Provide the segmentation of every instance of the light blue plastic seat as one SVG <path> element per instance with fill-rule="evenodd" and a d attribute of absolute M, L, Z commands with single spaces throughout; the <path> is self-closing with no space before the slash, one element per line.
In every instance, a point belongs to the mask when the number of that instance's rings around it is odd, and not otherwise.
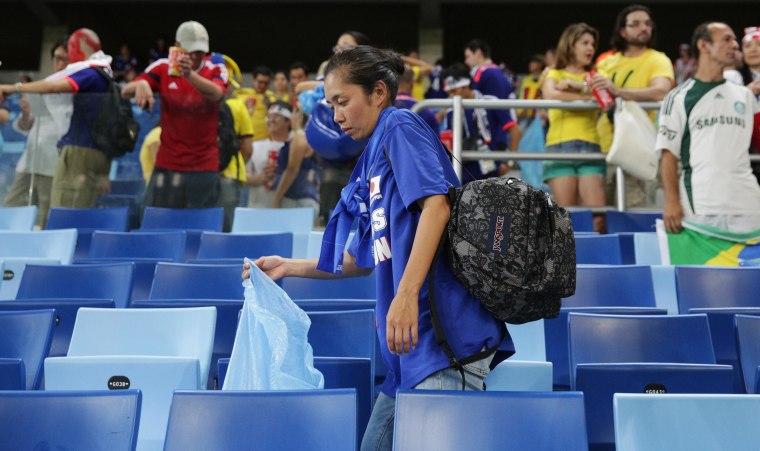
<path fill-rule="evenodd" d="M 727 267 L 705 266 L 675 266 L 676 287 L 680 314 L 688 313 L 691 308 L 751 307 L 760 307 L 760 267 Z"/>
<path fill-rule="evenodd" d="M 294 277 L 286 277 L 281 280 L 281 286 L 293 300 L 300 299 L 376 299 L 376 276 L 374 272 L 367 276 L 336 279 L 317 279 Z"/>
<path fill-rule="evenodd" d="M 129 207 L 99 208 L 69 208 L 55 207 L 50 209 L 46 226 L 46 230 L 76 228 L 78 232 L 77 247 L 74 255 L 75 259 L 88 257 L 89 248 L 93 232 L 97 230 L 127 232 L 129 220 Z"/>
<path fill-rule="evenodd" d="M 23 369 L 23 384 L 21 388 L 31 390 L 40 388 L 42 379 L 43 362 L 49 352 L 52 340 L 53 329 L 55 325 L 55 311 L 51 309 L 44 310 L 18 311 L 0 311 L 0 360 L 9 359 L 23 362 L 21 367 L 11 362 L 12 366 Z M 20 374 L 17 369 L 14 374 Z M 4 371 L 8 371 L 7 366 Z"/>
<path fill-rule="evenodd" d="M 588 451 L 582 394 L 574 392 L 501 392 L 402 390 L 397 393 L 393 437 L 395 450 L 435 451 L 448 450 L 518 451 Z"/>
<path fill-rule="evenodd" d="M 240 450 L 244 449 L 334 451 L 354 451 L 357 443 L 356 430 L 353 426 L 356 422 L 356 392 L 352 389 L 337 389 L 335 390 L 235 392 L 231 391 L 193 392 L 177 391 L 174 396 L 167 430 L 165 451 L 185 451 L 190 449 L 209 450 Z"/>
<path fill-rule="evenodd" d="M 305 258 L 319 258 L 321 251 L 322 240 L 325 232 L 321 231 L 310 231 L 308 238 L 308 243 Z"/>
<path fill-rule="evenodd" d="M 0 260 L 4 260 L 4 279 L 0 285 L 0 299 L 14 299 L 27 264 L 40 264 L 44 265 L 61 264 L 67 265 L 73 261 L 77 240 L 77 231 L 73 229 L 28 232 L 10 231 L 0 231 Z"/>
<path fill-rule="evenodd" d="M 526 361 L 514 360 L 511 358 L 500 363 L 490 371 L 485 380 L 486 390 L 491 391 L 530 391 L 534 392 L 547 391 L 552 391 L 553 387 L 552 366 L 552 362 Z"/>
<path fill-rule="evenodd" d="M 575 237 L 576 249 L 576 264 L 601 264 L 618 265 L 623 264 L 620 240 L 619 235 L 578 235 Z"/>
<path fill-rule="evenodd" d="M 167 299 L 163 300 L 150 299 L 132 301 L 131 308 L 180 308 L 203 307 L 215 307 L 217 312 L 214 340 L 214 346 L 207 385 L 207 389 L 217 389 L 222 387 L 222 383 L 219 379 L 217 363 L 219 359 L 230 357 L 234 343 L 239 320 L 240 311 L 243 307 L 243 301 L 206 299 Z"/>
<path fill-rule="evenodd" d="M 584 391 L 589 442 L 594 449 L 607 449 L 614 443 L 614 433 L 612 409 L 612 393 L 634 390 L 638 392 L 664 390 L 670 392 L 709 392 L 722 393 L 731 392 L 733 388 L 733 374 L 730 366 L 716 365 L 706 315 L 661 316 L 601 315 L 570 313 L 568 319 L 571 389 Z"/>
<path fill-rule="evenodd" d="M 22 278 L 16 298 L 21 299 L 53 299 L 57 298 L 72 299 L 76 298 L 89 299 L 113 299 L 116 308 L 124 308 L 128 306 L 133 282 L 134 264 L 130 262 L 109 264 L 53 265 L 28 265 Z"/>
<path fill-rule="evenodd" d="M 743 315 L 735 315 L 736 333 L 739 352 L 740 365 L 747 393 L 757 394 L 760 393 L 760 317 Z"/>
<path fill-rule="evenodd" d="M 214 263 L 241 264 L 245 257 L 254 260 L 262 256 L 277 255 L 287 258 L 292 257 L 293 245 L 293 236 L 291 232 L 275 233 L 256 232 L 252 233 L 230 233 L 202 232 L 200 246 L 196 260 L 189 261 L 193 263 Z"/>
<path fill-rule="evenodd" d="M 185 264 L 179 263 L 167 263 L 161 262 L 156 265 L 154 278 L 149 297 L 151 299 L 221 299 L 244 300 L 244 293 L 241 276 L 243 263 L 232 265 Z"/>
<path fill-rule="evenodd" d="M 213 346 L 216 312 L 214 307 L 176 309 L 95 309 L 83 308 L 79 310 L 67 357 L 48 358 L 45 362 L 46 386 L 52 389 L 92 389 L 106 387 L 113 383 L 124 384 L 124 380 L 113 376 L 122 376 L 128 379 L 129 387 L 143 390 L 143 411 L 139 438 L 141 450 L 162 450 L 172 391 L 178 389 L 206 389 Z"/>
<path fill-rule="evenodd" d="M 162 451 L 173 392 L 178 389 L 198 389 L 198 358 L 185 357 L 149 356 L 127 355 L 118 356 L 55 357 L 45 360 L 45 376 L 46 390 L 99 390 L 117 392 L 125 388 L 141 390 L 142 395 L 142 404 L 137 441 L 137 449 L 141 451 Z"/>
<path fill-rule="evenodd" d="M 547 358 L 545 332 L 545 320 L 542 319 L 519 325 L 507 325 L 508 330 L 514 344 L 516 350 L 515 354 L 510 357 L 510 360 L 529 361 L 546 362 Z"/>
<path fill-rule="evenodd" d="M 293 249 L 292 254 L 294 258 L 306 258 L 309 239 L 309 235 L 313 228 L 314 220 L 314 211 L 310 208 L 249 208 L 235 207 L 232 229 L 232 233 L 263 232 L 293 232 Z"/>
<path fill-rule="evenodd" d="M 679 313 L 676 289 L 675 274 L 675 267 L 670 265 L 653 265 L 650 267 L 652 274 L 652 279 L 654 288 L 657 307 L 666 309 L 670 315 L 675 315 Z"/>
<path fill-rule="evenodd" d="M 634 233 L 633 238 L 635 261 L 636 265 L 662 265 L 662 260 L 659 245 L 658 237 L 656 233 L 645 233 Z"/>
<path fill-rule="evenodd" d="M 633 394 L 615 394 L 614 401 L 616 446 L 618 451 L 678 451 L 711 450 L 756 451 L 760 442 L 760 395 L 715 395 L 701 394 L 687 395 L 683 394 L 665 395 Z"/>
<path fill-rule="evenodd" d="M 7 207 L 0 208 L 0 230 L 15 231 L 31 231 L 33 228 L 36 221 L 38 210 L 37 206 L 31 205 L 33 206 Z"/>
<path fill-rule="evenodd" d="M 141 393 L 136 390 L 114 391 L 97 390 L 72 392 L 32 391 L 0 391 L 0 424 L 4 425 L 3 437 L 0 441 L 0 450 L 85 450 L 134 451 L 136 446 L 137 431 L 141 408 Z"/>

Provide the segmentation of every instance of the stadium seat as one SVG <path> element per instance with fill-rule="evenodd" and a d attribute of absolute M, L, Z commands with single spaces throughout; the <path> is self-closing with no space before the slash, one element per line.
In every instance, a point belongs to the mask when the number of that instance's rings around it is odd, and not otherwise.
<path fill-rule="evenodd" d="M 634 252 L 635 258 L 635 264 L 640 265 L 661 265 L 662 261 L 659 246 L 658 237 L 656 233 L 642 233 L 633 233 Z"/>
<path fill-rule="evenodd" d="M 230 358 L 236 334 L 240 312 L 243 307 L 243 302 L 234 300 L 194 299 L 190 300 L 182 299 L 168 299 L 164 300 L 149 299 L 132 301 L 132 308 L 180 308 L 203 307 L 215 307 L 217 312 L 214 339 L 214 345 L 207 385 L 208 389 L 220 389 L 223 383 L 219 380 L 217 363 L 220 358 Z"/>
<path fill-rule="evenodd" d="M 570 357 L 571 389 L 584 392 L 590 448 L 595 450 L 610 449 L 614 446 L 614 433 L 612 407 L 612 394 L 618 392 L 658 392 L 679 393 L 690 392 L 729 393 L 733 391 L 733 374 L 730 366 L 716 365 L 706 315 L 665 316 L 598 315 L 571 313 L 568 320 Z"/>
<path fill-rule="evenodd" d="M 327 312 L 334 311 L 357 310 L 375 310 L 376 301 L 373 299 L 299 299 L 293 301 L 298 307 L 307 312 Z"/>
<path fill-rule="evenodd" d="M 89 299 L 113 299 L 116 308 L 124 308 L 128 306 L 131 293 L 134 269 L 134 264 L 130 262 L 109 264 L 53 265 L 28 265 L 25 271 L 20 284 L 16 299 L 72 299 L 76 298 Z"/>
<path fill-rule="evenodd" d="M 746 307 L 760 307 L 760 267 L 727 267 L 705 266 L 675 266 L 676 288 L 680 314 L 688 313 L 690 309 L 697 308 Z"/>
<path fill-rule="evenodd" d="M 534 393 L 518 392 L 500 392 L 400 390 L 396 398 L 394 429 L 394 450 L 432 451 L 447 450 L 519 451 L 584 451 L 588 449 L 587 442 L 582 393 L 538 392 Z"/>
<path fill-rule="evenodd" d="M 113 208 L 126 207 L 128 210 L 128 230 L 138 229 L 140 224 L 139 222 L 142 211 L 142 203 L 143 199 L 141 195 L 134 195 L 109 193 L 107 194 L 98 196 L 94 206 L 97 208 Z"/>
<path fill-rule="evenodd" d="M 0 230 L 9 231 L 31 231 L 33 228 L 36 221 L 38 209 L 37 206 L 31 205 L 33 206 L 9 207 L 0 208 Z"/>
<path fill-rule="evenodd" d="M 242 234 L 207 232 L 202 232 L 197 259 L 188 262 L 195 263 L 206 263 L 237 264 L 242 265 L 243 258 L 247 257 L 252 260 L 256 259 L 262 256 L 277 255 L 287 258 L 292 257 L 293 243 L 293 234 L 288 232 L 282 233 L 248 233 Z"/>
<path fill-rule="evenodd" d="M 557 389 L 566 390 L 570 387 L 567 335 L 567 316 L 569 312 L 576 312 L 645 315 L 650 314 L 664 314 L 665 312 L 655 308 L 656 303 L 654 293 L 650 268 L 645 266 L 611 265 L 578 265 L 576 269 L 576 291 L 573 296 L 563 299 L 559 317 L 544 320 L 546 359 L 553 363 L 554 384 Z"/>
<path fill-rule="evenodd" d="M 698 308 L 690 309 L 689 314 L 707 314 L 713 347 L 717 364 L 730 365 L 733 367 L 734 375 L 734 387 L 736 393 L 745 393 L 745 382 L 743 378 L 737 348 L 737 337 L 735 323 L 735 315 L 740 314 L 745 315 L 760 316 L 760 307 L 739 307 L 735 308 Z"/>
<path fill-rule="evenodd" d="M 114 304 L 113 300 L 87 299 L 26 299 L 18 301 L 4 301 L 0 302 L 0 312 L 35 310 L 46 309 L 55 309 L 55 325 L 53 329 L 53 335 L 50 350 L 46 355 L 51 357 L 60 356 L 64 356 L 67 354 L 74 326 L 79 308 L 85 307 L 94 308 L 113 308 Z"/>
<path fill-rule="evenodd" d="M 0 231 L 0 258 L 4 263 L 4 279 L 0 285 L 0 299 L 14 299 L 16 295 L 27 264 L 41 264 L 45 265 L 60 264 L 68 265 L 73 261 L 77 240 L 77 232 L 74 228 L 62 230 L 26 232 L 10 231 Z"/>
<path fill-rule="evenodd" d="M 244 300 L 244 291 L 241 278 L 242 264 L 230 265 L 216 265 L 169 263 L 160 262 L 156 266 L 153 284 L 149 295 L 149 299 L 221 299 Z"/>
<path fill-rule="evenodd" d="M 119 232 L 96 231 L 93 235 L 88 259 L 109 258 L 118 258 L 129 259 L 133 258 L 144 259 L 159 259 L 180 262 L 184 255 L 186 236 L 185 231 L 179 230 L 155 232 L 147 231 Z"/>
<path fill-rule="evenodd" d="M 309 235 L 313 228 L 314 220 L 314 213 L 312 208 L 245 208 L 239 207 L 235 209 L 232 229 L 232 233 L 265 232 L 289 232 L 293 234 L 293 249 L 292 254 L 294 258 L 305 258 L 309 239 Z"/>
<path fill-rule="evenodd" d="M 705 394 L 687 395 L 683 394 L 667 395 L 630 394 L 615 394 L 614 401 L 615 431 L 617 451 L 678 451 L 711 450 L 751 451 L 757 449 L 760 442 L 760 395 L 709 395 Z"/>
<path fill-rule="evenodd" d="M 545 362 L 547 361 L 545 334 L 545 320 L 539 320 L 517 325 L 508 325 L 508 331 L 512 339 L 516 352 L 509 358 L 515 360 Z"/>
<path fill-rule="evenodd" d="M 281 280 L 281 286 L 293 300 L 304 299 L 376 299 L 376 276 L 374 272 L 367 276 L 336 279 L 317 279 L 294 277 L 286 277 Z"/>
<path fill-rule="evenodd" d="M 145 207 L 140 230 L 185 230 L 187 238 L 184 259 L 196 259 L 200 244 L 200 238 L 203 231 L 221 232 L 223 225 L 223 208 L 189 209 L 181 209 Z"/>
<path fill-rule="evenodd" d="M 654 288 L 657 307 L 666 309 L 670 315 L 676 315 L 679 313 L 676 289 L 675 274 L 675 267 L 670 265 L 653 265 L 650 267 L 652 274 L 652 279 Z"/>
<path fill-rule="evenodd" d="M 216 309 L 212 307 L 178 309 L 80 309 L 72 336 L 71 343 L 67 357 L 48 358 L 45 362 L 46 387 L 52 389 L 80 390 L 85 389 L 130 387 L 143 390 L 143 408 L 139 435 L 140 449 L 162 449 L 172 392 L 177 389 L 206 389 L 216 322 Z"/>
<path fill-rule="evenodd" d="M 46 230 L 76 228 L 78 232 L 77 247 L 74 255 L 74 259 L 87 258 L 92 235 L 95 230 L 126 232 L 128 228 L 129 214 L 128 207 L 102 208 L 67 208 L 55 207 L 50 209 L 46 226 Z"/>
<path fill-rule="evenodd" d="M 51 309 L 45 310 L 19 311 L 0 311 L 0 362 L 6 359 L 21 360 L 24 373 L 22 389 L 34 390 L 40 388 L 42 380 L 43 361 L 49 352 L 52 340 L 53 329 L 55 325 L 55 312 Z"/>
<path fill-rule="evenodd" d="M 618 265 L 622 264 L 622 256 L 619 235 L 578 235 L 575 237 L 576 249 L 576 264 L 601 264 Z"/>
<path fill-rule="evenodd" d="M 606 222 L 607 232 L 611 234 L 625 232 L 655 232 L 655 221 L 662 218 L 662 211 L 642 212 L 638 211 L 634 212 L 630 211 L 624 212 L 609 210 L 606 213 Z"/>
<path fill-rule="evenodd" d="M 349 426 L 356 423 L 356 392 L 352 389 L 335 390 L 236 392 L 227 391 L 195 392 L 177 391 L 173 398 L 164 451 L 183 451 L 191 449 L 220 450 L 251 449 L 273 450 L 354 451 L 357 442 L 356 429 Z"/>
<path fill-rule="evenodd" d="M 488 391 L 552 391 L 553 387 L 552 366 L 552 362 L 525 361 L 513 360 L 513 357 L 498 364 L 486 377 L 485 382 Z"/>
<path fill-rule="evenodd" d="M 24 362 L 21 358 L 10 358 L 0 357 L 0 391 L 7 390 L 26 390 L 26 370 Z"/>
<path fill-rule="evenodd" d="M 374 390 L 374 376 L 372 372 L 372 363 L 370 359 L 364 358 L 342 357 L 314 357 L 314 367 L 324 375 L 324 389 L 339 389 L 352 388 L 356 390 L 357 402 L 357 412 L 356 416 L 357 426 L 357 444 L 360 444 L 369 420 L 375 395 Z"/>
<path fill-rule="evenodd" d="M 591 210 L 570 210 L 570 214 L 572 222 L 574 232 L 594 232 L 593 217 Z"/>
<path fill-rule="evenodd" d="M 740 363 L 747 393 L 760 394 L 760 317 L 744 315 L 735 315 L 735 321 Z"/>
<path fill-rule="evenodd" d="M 141 393 L 136 390 L 124 390 L 114 391 L 99 390 L 95 391 L 60 392 L 46 391 L 0 391 L 0 423 L 5 425 L 0 450 L 84 450 L 135 451 L 141 407 Z"/>
<path fill-rule="evenodd" d="M 313 349 L 314 356 L 325 357 L 352 357 L 369 358 L 373 363 L 373 375 L 374 373 L 376 332 L 374 310 L 353 310 L 351 311 L 307 312 L 311 323 L 308 333 L 308 340 Z"/>

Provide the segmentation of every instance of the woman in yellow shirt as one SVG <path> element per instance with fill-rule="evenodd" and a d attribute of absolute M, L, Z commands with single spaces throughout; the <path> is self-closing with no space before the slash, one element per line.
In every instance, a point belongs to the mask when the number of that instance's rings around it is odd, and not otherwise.
<path fill-rule="evenodd" d="M 585 23 L 571 24 L 563 31 L 557 47 L 556 67 L 548 72 L 542 86 L 542 92 L 545 99 L 572 101 L 594 99 L 584 77 L 592 69 L 593 59 L 598 44 L 598 31 Z M 605 190 L 604 186 L 605 166 L 604 161 L 546 161 L 544 165 L 544 179 L 549 185 L 557 203 L 563 206 L 579 205 L 596 207 L 605 205 Z M 549 109 L 549 127 L 546 139 L 546 152 L 589 153 L 601 153 L 596 126 L 598 111 L 581 111 Z M 595 229 L 599 230 L 603 225 L 603 217 L 595 218 Z"/>

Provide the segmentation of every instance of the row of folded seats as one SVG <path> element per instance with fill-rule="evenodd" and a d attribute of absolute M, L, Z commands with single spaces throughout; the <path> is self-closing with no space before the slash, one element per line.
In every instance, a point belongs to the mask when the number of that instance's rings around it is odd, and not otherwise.
<path fill-rule="evenodd" d="M 583 312 L 640 315 L 686 314 L 697 308 L 706 309 L 709 324 L 708 341 L 714 352 L 712 360 L 704 355 L 696 362 L 686 361 L 681 351 L 659 355 L 613 349 L 610 353 L 620 358 L 611 362 L 679 363 L 672 373 L 666 366 L 651 368 L 639 365 L 633 369 L 649 371 L 627 386 L 614 386 L 593 396 L 588 393 L 598 384 L 585 389 L 589 442 L 594 449 L 610 448 L 614 442 L 612 426 L 612 394 L 616 391 L 741 393 L 754 391 L 756 377 L 743 381 L 734 335 L 734 313 L 756 314 L 759 278 L 752 268 L 702 268 L 647 266 L 578 266 L 578 292 L 564 301 L 560 318 L 511 328 L 519 353 L 492 372 L 487 382 L 489 390 L 582 390 L 585 376 L 575 374 L 587 362 L 573 359 L 572 339 L 568 340 L 569 312 Z M 224 358 L 230 354 L 242 300 L 239 275 L 241 255 L 257 256 L 254 250 L 235 255 L 236 265 L 181 264 L 152 260 L 140 293 L 136 282 L 138 265 L 143 262 L 134 253 L 159 247 L 153 243 L 133 246 L 120 257 L 129 263 L 77 265 L 55 267 L 31 265 L 22 278 L 15 302 L 0 303 L 0 308 L 56 308 L 56 323 L 49 355 L 85 358 L 94 365 L 87 371 L 99 374 L 92 383 L 69 388 L 101 388 L 115 373 L 100 362 L 71 353 L 71 330 L 79 307 L 178 307 L 213 306 L 216 310 L 212 357 L 207 367 L 206 383 L 197 382 L 198 388 L 221 388 L 226 364 Z M 329 345 L 319 344 L 320 316 L 311 312 L 313 327 L 309 337 L 315 350 L 315 364 L 325 375 L 326 387 L 354 387 L 359 400 L 356 438 L 361 436 L 372 405 L 375 381 L 382 380 L 385 370 L 377 356 L 373 311 L 360 320 L 361 312 L 344 312 L 345 322 L 355 326 L 353 331 L 334 332 L 341 328 L 333 324 L 322 329 Z M 280 284 L 306 312 L 367 309 L 374 307 L 374 281 L 369 280 L 315 281 L 288 278 Z M 143 421 L 151 426 L 141 432 L 140 449 L 160 449 L 172 390 L 183 387 L 170 377 L 161 397 L 152 395 L 156 391 L 143 389 Z M 702 368 L 690 367 L 684 370 L 684 365 L 712 365 L 716 363 L 733 365 L 727 368 L 707 369 L 714 376 L 706 388 L 682 383 Z M 624 334 L 600 340 L 621 341 L 637 346 L 658 348 L 659 342 L 642 344 Z M 609 369 L 612 379 L 630 380 L 628 367 L 618 365 Z M 37 376 L 32 388 L 47 384 L 47 377 Z M 578 234 L 579 241 L 609 237 Z M 141 349 L 153 360 L 149 366 L 156 371 L 156 355 Z M 98 233 L 94 233 L 89 247 L 98 249 Z M 329 347 L 342 343 L 356 346 L 338 350 Z M 123 273 L 111 278 L 106 274 L 116 268 Z M 43 298 L 90 298 L 77 304 L 76 299 L 39 299 Z M 310 244 L 308 251 L 313 257 L 319 248 Z M 365 330 L 363 338 L 344 339 Z M 327 314 L 322 317 L 340 322 L 337 315 Z M 731 373 L 731 388 L 722 384 Z M 137 333 L 138 327 L 129 327 L 128 335 Z M 340 298 L 367 298 L 350 302 Z M 743 376 L 751 375 L 752 363 Z M 182 233 L 166 232 L 176 238 Z M 142 388 L 131 379 L 130 386 Z M 652 235 L 639 233 L 632 238 Z M 81 279 L 75 273 L 90 275 Z M 599 363 L 610 363 L 605 356 Z M 5 248 L 0 245 L 0 260 Z"/>
<path fill-rule="evenodd" d="M 584 451 L 589 449 L 584 412 L 584 394 L 579 392 L 481 392 L 408 390 L 397 393 L 392 447 L 396 450 L 432 451 L 477 449 L 487 451 Z M 356 394 L 352 388 L 304 391 L 215 392 L 179 391 L 173 392 L 163 450 L 269 450 L 348 451 L 356 449 Z M 7 425 L 14 424 L 3 435 L 0 450 L 44 449 L 107 449 L 113 451 L 133 451 L 140 448 L 146 397 L 138 390 L 117 391 L 22 391 L 0 392 L 0 421 Z M 618 393 L 614 395 L 614 427 L 618 451 L 756 450 L 760 437 L 757 412 L 760 407 L 760 395 L 659 395 Z"/>

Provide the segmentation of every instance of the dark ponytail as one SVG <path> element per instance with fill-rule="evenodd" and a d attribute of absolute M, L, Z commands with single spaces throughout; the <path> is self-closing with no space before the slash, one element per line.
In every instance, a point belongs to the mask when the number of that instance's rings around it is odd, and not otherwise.
<path fill-rule="evenodd" d="M 361 86 L 366 95 L 370 95 L 378 81 L 384 82 L 387 86 L 390 103 L 394 103 L 398 90 L 398 78 L 405 71 L 405 66 L 398 54 L 390 50 L 384 50 L 368 46 L 358 46 L 358 47 L 336 53 L 330 59 L 325 71 L 325 76 L 335 71 L 340 71 L 344 82 Z"/>

